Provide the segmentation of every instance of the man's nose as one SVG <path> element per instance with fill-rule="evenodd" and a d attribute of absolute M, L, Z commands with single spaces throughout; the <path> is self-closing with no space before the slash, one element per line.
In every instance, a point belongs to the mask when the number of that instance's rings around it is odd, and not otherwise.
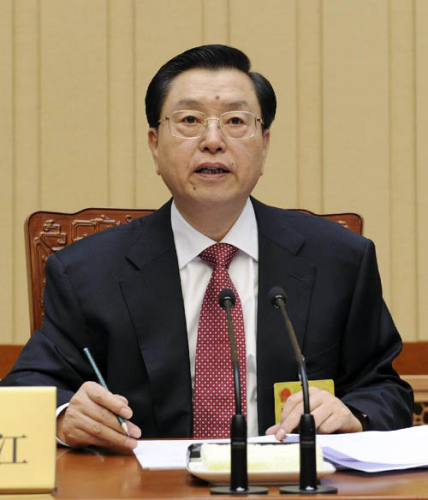
<path fill-rule="evenodd" d="M 207 118 L 207 126 L 205 131 L 202 137 L 201 146 L 204 149 L 208 149 L 211 151 L 215 151 L 224 149 L 225 145 L 224 138 L 223 134 L 220 128 L 220 123 L 218 118 Z"/>

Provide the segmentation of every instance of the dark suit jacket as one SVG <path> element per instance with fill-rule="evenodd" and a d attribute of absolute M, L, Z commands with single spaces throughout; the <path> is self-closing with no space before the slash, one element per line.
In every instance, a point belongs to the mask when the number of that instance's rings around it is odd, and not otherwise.
<path fill-rule="evenodd" d="M 88 345 L 99 364 L 111 391 L 126 396 L 134 412 L 133 421 L 141 427 L 144 437 L 175 437 L 192 435 L 192 391 L 185 316 L 176 254 L 170 220 L 170 202 L 153 214 L 84 239 L 51 256 L 46 266 L 45 315 L 42 327 L 27 344 L 11 373 L 2 381 L 2 385 L 56 385 L 58 389 L 58 404 L 66 403 L 83 382 L 95 378 L 81 350 Z M 284 288 L 288 296 L 287 307 L 305 357 L 309 379 L 334 378 L 337 396 L 345 403 L 367 414 L 371 429 L 393 429 L 412 425 L 412 392 L 408 385 L 399 379 L 390 364 L 401 348 L 401 341 L 383 301 L 373 242 L 326 220 L 296 212 L 269 207 L 253 200 L 259 231 L 259 282 L 257 336 L 257 391 L 260 434 L 274 423 L 273 384 L 277 382 L 296 380 L 297 370 L 291 346 L 280 315 L 269 302 L 268 293 L 272 286 L 278 285 Z"/>

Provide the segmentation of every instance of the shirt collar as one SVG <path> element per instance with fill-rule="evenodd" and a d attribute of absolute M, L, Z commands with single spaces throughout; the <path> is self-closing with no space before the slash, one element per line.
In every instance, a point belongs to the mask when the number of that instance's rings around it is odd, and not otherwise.
<path fill-rule="evenodd" d="M 171 208 L 171 222 L 180 271 L 183 268 L 203 251 L 216 242 L 198 231 L 189 224 L 182 216 L 173 202 Z M 257 262 L 258 260 L 258 236 L 257 223 L 253 206 L 249 198 L 240 216 L 221 242 L 231 244 L 247 254 Z"/>

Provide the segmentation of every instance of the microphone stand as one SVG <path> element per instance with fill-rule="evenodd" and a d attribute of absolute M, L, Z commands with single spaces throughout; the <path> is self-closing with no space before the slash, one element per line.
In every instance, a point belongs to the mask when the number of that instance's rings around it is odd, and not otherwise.
<path fill-rule="evenodd" d="M 316 455 L 316 430 L 314 418 L 310 411 L 309 396 L 309 389 L 307 376 L 305 362 L 300 350 L 293 326 L 290 320 L 285 307 L 286 297 L 285 293 L 280 287 L 274 287 L 270 292 L 273 305 L 280 310 L 283 319 L 292 344 L 298 366 L 299 379 L 302 387 L 304 412 L 301 417 L 299 428 L 300 470 L 299 485 L 294 485 L 284 486 L 280 488 L 280 492 L 286 494 L 333 494 L 338 492 L 337 488 L 333 486 L 319 485 L 317 478 Z"/>
<path fill-rule="evenodd" d="M 254 494 L 267 494 L 269 489 L 259 486 L 248 486 L 247 453 L 247 425 L 245 415 L 242 414 L 241 388 L 239 366 L 239 360 L 237 355 L 236 342 L 231 311 L 236 302 L 235 293 L 231 290 L 222 290 L 219 295 L 219 302 L 221 307 L 225 309 L 227 317 L 229 343 L 230 347 L 234 381 L 235 407 L 235 413 L 232 417 L 231 424 L 231 464 L 230 487 L 225 486 L 213 487 L 210 492 L 214 494 L 243 495 Z"/>

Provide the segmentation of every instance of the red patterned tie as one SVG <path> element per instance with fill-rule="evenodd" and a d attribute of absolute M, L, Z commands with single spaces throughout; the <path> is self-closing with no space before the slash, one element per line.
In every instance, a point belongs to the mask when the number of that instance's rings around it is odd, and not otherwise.
<path fill-rule="evenodd" d="M 220 243 L 211 246 L 200 254 L 201 259 L 214 269 L 204 296 L 199 322 L 197 342 L 193 405 L 193 437 L 197 439 L 218 438 L 229 438 L 231 418 L 235 411 L 234 384 L 228 335 L 226 313 L 219 305 L 218 296 L 220 291 L 225 288 L 233 290 L 236 297 L 236 303 L 232 310 L 232 314 L 240 369 L 240 375 L 242 390 L 242 411 L 246 415 L 246 354 L 244 324 L 240 298 L 228 274 L 228 268 L 238 250 L 237 248 L 225 243 Z"/>

